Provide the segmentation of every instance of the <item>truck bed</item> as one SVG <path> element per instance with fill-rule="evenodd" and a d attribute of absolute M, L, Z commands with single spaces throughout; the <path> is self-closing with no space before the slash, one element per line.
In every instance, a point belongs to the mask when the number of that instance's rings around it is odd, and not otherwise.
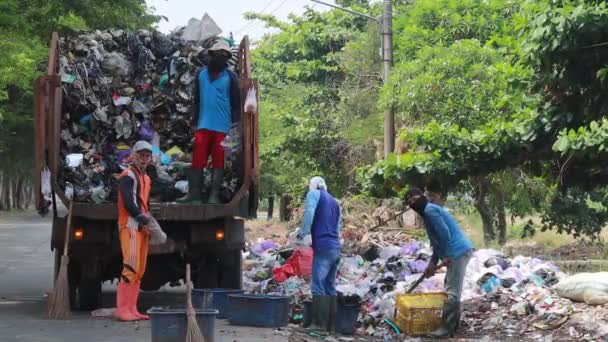
<path fill-rule="evenodd" d="M 45 203 L 40 186 L 40 176 L 43 169 L 47 166 L 51 172 L 51 180 L 53 191 L 67 207 L 69 200 L 57 182 L 58 175 L 61 142 L 60 137 L 62 110 L 62 89 L 58 74 L 59 59 L 58 38 L 57 33 L 53 33 L 49 53 L 48 74 L 37 79 L 35 83 L 35 119 L 36 139 L 35 143 L 36 177 L 36 207 L 40 212 L 49 205 Z M 258 112 L 242 112 L 242 168 L 241 172 L 242 180 L 240 187 L 230 202 L 217 205 L 188 205 L 172 203 L 150 203 L 152 215 L 161 220 L 182 220 L 189 221 L 210 219 L 229 216 L 240 216 L 244 212 L 250 212 L 257 209 L 258 143 Z M 117 203 L 96 203 L 74 202 L 72 215 L 92 219 L 117 219 Z M 257 84 L 251 77 L 251 66 L 249 44 L 249 40 L 246 36 L 241 42 L 239 48 L 238 69 L 240 77 L 241 96 L 244 100 L 248 91 L 252 87 L 257 88 Z"/>

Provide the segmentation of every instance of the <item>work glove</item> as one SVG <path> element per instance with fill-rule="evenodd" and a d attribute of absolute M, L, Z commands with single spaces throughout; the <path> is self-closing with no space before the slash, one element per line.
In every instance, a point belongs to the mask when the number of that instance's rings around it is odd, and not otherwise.
<path fill-rule="evenodd" d="M 135 218 L 139 225 L 138 226 L 138 231 L 140 231 L 145 227 L 147 226 L 150 220 L 148 216 L 144 214 L 141 214 L 136 217 Z"/>

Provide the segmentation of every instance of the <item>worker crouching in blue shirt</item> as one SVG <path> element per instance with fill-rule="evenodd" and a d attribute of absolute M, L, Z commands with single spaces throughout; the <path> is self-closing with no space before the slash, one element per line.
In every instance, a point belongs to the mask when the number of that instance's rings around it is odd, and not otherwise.
<path fill-rule="evenodd" d="M 448 267 L 445 279 L 445 290 L 448 297 L 444 305 L 442 313 L 442 322 L 439 328 L 428 335 L 433 338 L 442 338 L 452 335 L 458 327 L 460 319 L 460 302 L 464 278 L 467 266 L 473 254 L 473 246 L 450 213 L 441 206 L 431 203 L 421 190 L 417 188 L 413 188 L 406 193 L 406 201 L 410 207 L 423 217 L 425 228 L 431 244 L 433 252 L 432 258 L 425 272 L 425 277 L 432 277 L 435 273 L 439 260 Z"/>
<path fill-rule="evenodd" d="M 312 238 L 312 245 L 314 253 L 312 272 L 312 280 L 311 291 L 313 296 L 312 311 L 312 322 L 310 330 L 319 332 L 334 331 L 337 304 L 336 279 L 340 257 L 340 217 L 341 219 L 340 208 L 336 200 L 328 191 L 325 181 L 320 177 L 313 177 L 310 181 L 305 207 L 303 225 L 298 234 L 299 240 L 310 233 Z"/>

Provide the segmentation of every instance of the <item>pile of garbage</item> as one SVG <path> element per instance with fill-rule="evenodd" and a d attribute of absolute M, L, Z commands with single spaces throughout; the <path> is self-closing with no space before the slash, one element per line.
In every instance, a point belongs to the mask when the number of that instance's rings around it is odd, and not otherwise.
<path fill-rule="evenodd" d="M 109 30 L 59 39 L 59 70 L 63 93 L 63 102 L 61 126 L 61 159 L 59 182 L 69 196 L 73 195 L 76 200 L 99 203 L 117 201 L 116 178 L 126 166 L 125 162 L 131 152 L 130 147 L 138 140 L 146 140 L 154 146 L 154 162 L 149 172 L 153 179 L 152 195 L 153 201 L 170 202 L 188 192 L 184 171 L 191 161 L 193 130 L 190 122 L 197 71 L 209 62 L 208 49 L 220 39 L 226 40 L 232 48 L 233 56 L 229 63 L 231 70 L 237 72 L 238 50 L 232 39 L 220 37 L 221 30 L 206 14 L 202 20 L 192 19 L 187 26 L 166 35 L 156 31 L 140 30 L 136 32 Z M 233 129 L 222 145 L 226 152 L 226 171 L 220 197 L 223 202 L 230 201 L 240 184 L 238 165 L 241 135 L 238 129 Z M 204 182 L 210 184 L 210 171 Z"/>
<path fill-rule="evenodd" d="M 591 318 L 608 317 L 608 310 L 601 307 L 592 307 L 585 303 L 575 303 L 564 297 L 581 296 L 592 294 L 595 301 L 608 299 L 608 272 L 605 282 L 583 290 L 580 280 L 574 286 L 555 265 L 536 258 L 521 256 L 507 258 L 497 251 L 489 249 L 476 250 L 468 266 L 463 291 L 463 324 L 458 333 L 467 336 L 526 336 L 532 339 L 554 333 L 556 329 L 564 330 L 562 335 L 571 338 L 581 338 L 598 335 L 598 331 L 608 334 L 608 325 L 600 324 Z M 362 255 L 342 256 L 337 282 L 340 295 L 360 301 L 362 309 L 358 321 L 358 334 L 386 338 L 395 334 L 394 330 L 386 321 L 394 321 L 396 296 L 404 293 L 421 275 L 429 262 L 432 251 L 427 243 L 413 240 L 403 244 L 371 249 Z M 298 322 L 302 317 L 304 304 L 311 299 L 309 276 L 296 273 L 285 279 L 279 279 L 275 276 L 295 252 L 309 247 L 305 245 L 295 246 L 291 238 L 283 245 L 271 240 L 260 240 L 251 245 L 247 255 L 243 282 L 245 291 L 252 293 L 293 296 L 291 322 Z M 423 281 L 413 293 L 442 292 L 446 269 Z M 603 291 L 604 297 L 597 295 L 598 291 Z"/>

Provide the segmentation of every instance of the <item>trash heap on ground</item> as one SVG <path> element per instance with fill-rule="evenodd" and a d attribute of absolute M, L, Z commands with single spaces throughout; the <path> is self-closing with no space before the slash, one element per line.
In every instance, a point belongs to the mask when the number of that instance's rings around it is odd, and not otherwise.
<path fill-rule="evenodd" d="M 233 56 L 229 63 L 234 72 L 238 58 L 238 48 L 231 39 L 220 37 L 221 30 L 206 14 L 202 20 L 192 19 L 187 26 L 166 35 L 156 31 L 141 30 L 134 32 L 119 30 L 98 31 L 78 36 L 60 38 L 59 72 L 63 94 L 61 126 L 61 159 L 59 183 L 69 195 L 73 194 L 76 200 L 97 203 L 117 201 L 116 177 L 126 167 L 125 162 L 131 153 L 130 148 L 137 140 L 146 140 L 154 146 L 154 162 L 149 171 L 153 179 L 152 196 L 154 201 L 171 202 L 188 192 L 184 171 L 191 161 L 191 142 L 193 133 L 190 121 L 197 71 L 209 62 L 208 50 L 217 40 L 224 39 L 231 45 Z M 237 163 L 241 132 L 235 128 L 223 143 L 226 152 L 226 171 L 220 198 L 225 202 L 231 200 L 239 185 Z M 209 171 L 204 182 L 210 184 Z"/>
<path fill-rule="evenodd" d="M 463 322 L 458 334 L 466 336 L 524 336 L 533 339 L 550 335 L 587 340 L 608 334 L 608 325 L 597 320 L 608 318 L 608 309 L 573 302 L 569 299 L 594 298 L 590 301 L 608 303 L 608 272 L 602 277 L 605 281 L 593 287 L 590 282 L 567 277 L 554 265 L 534 257 L 518 256 L 509 259 L 497 251 L 489 249 L 476 250 L 468 266 L 463 289 Z M 404 243 L 381 248 L 373 245 L 360 255 L 343 255 L 337 281 L 339 294 L 352 301 L 361 301 L 361 312 L 358 319 L 358 333 L 385 338 L 395 335 L 395 328 L 390 325 L 395 319 L 395 303 L 397 295 L 404 294 L 411 284 L 419 278 L 426 267 L 432 252 L 427 242 L 411 240 Z M 297 323 L 301 321 L 305 303 L 311 299 L 309 274 L 312 260 L 307 242 L 296 245 L 291 237 L 288 241 L 260 240 L 251 245 L 245 261 L 244 288 L 249 293 L 292 296 L 291 322 Z M 423 281 L 413 293 L 443 292 L 444 270 L 432 277 Z"/>

